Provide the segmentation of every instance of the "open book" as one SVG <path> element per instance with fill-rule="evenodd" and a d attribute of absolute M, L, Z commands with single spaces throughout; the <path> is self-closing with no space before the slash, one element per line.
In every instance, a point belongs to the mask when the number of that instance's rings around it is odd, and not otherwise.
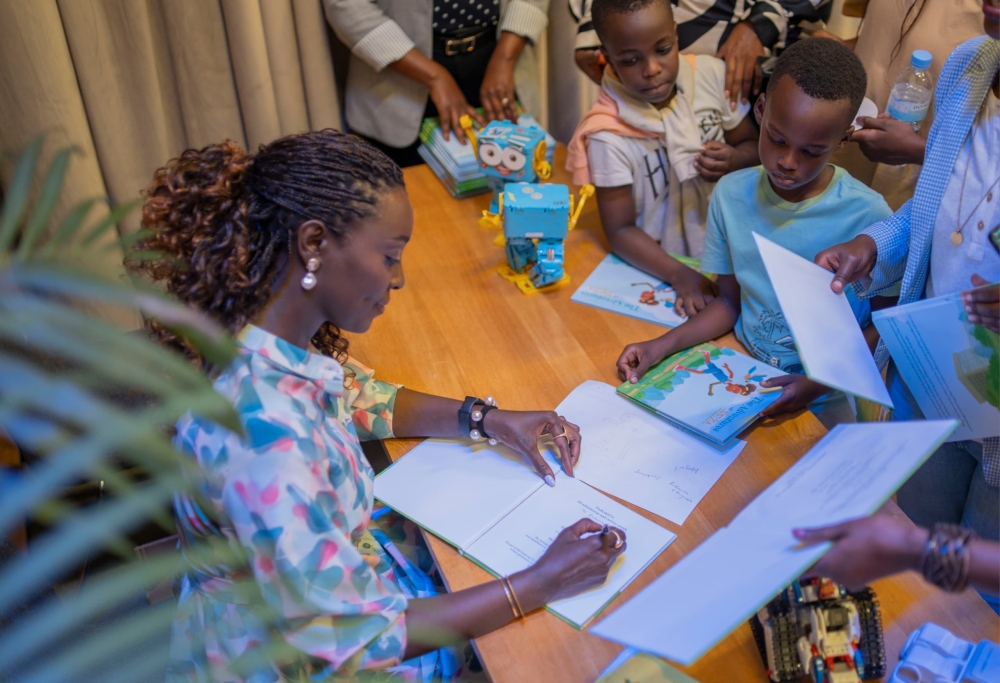
<path fill-rule="evenodd" d="M 525 569 L 539 559 L 561 530 L 584 517 L 623 529 L 627 535 L 628 546 L 613 568 L 605 584 L 582 594 L 549 604 L 548 610 L 581 629 L 612 600 L 676 538 L 674 534 L 564 473 L 550 450 L 544 454 L 556 476 L 556 486 L 548 487 L 517 453 L 503 446 L 431 439 L 419 445 L 375 478 L 375 496 L 382 502 L 450 544 L 495 576 L 503 576 Z"/>
<path fill-rule="evenodd" d="M 804 547 L 794 541 L 792 529 L 825 526 L 872 514 L 904 483 L 957 427 L 956 420 L 840 424 L 752 502 L 726 527 L 719 530 L 647 587 L 590 630 L 594 634 L 688 666 L 753 615 L 764 604 L 806 570 L 829 549 L 830 543 Z"/>
<path fill-rule="evenodd" d="M 779 397 L 780 392 L 761 390 L 760 381 L 787 373 L 728 348 L 706 343 L 668 357 L 655 366 L 636 384 L 627 382 L 618 387 L 617 391 L 682 428 L 719 446 L 726 446 L 748 425 L 759 417 L 760 412 Z"/>
<path fill-rule="evenodd" d="M 571 297 L 572 301 L 672 328 L 684 323 L 688 318 L 674 312 L 676 294 L 672 286 L 633 267 L 614 254 L 608 254 L 587 278 Z M 671 254 L 676 259 L 694 269 L 698 269 L 701 263 L 693 258 Z"/>
<path fill-rule="evenodd" d="M 872 318 L 901 375 L 925 416 L 930 419 L 958 418 L 961 423 L 951 440 L 961 440 L 1000 436 L 1000 336 L 981 325 L 969 323 L 959 292 L 874 312 Z"/>

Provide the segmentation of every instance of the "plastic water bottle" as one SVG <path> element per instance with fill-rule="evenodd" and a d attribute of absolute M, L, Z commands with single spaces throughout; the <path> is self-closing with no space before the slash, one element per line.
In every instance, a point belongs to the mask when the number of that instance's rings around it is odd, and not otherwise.
<path fill-rule="evenodd" d="M 915 131 L 919 129 L 929 107 L 933 94 L 933 80 L 928 70 L 932 60 L 932 54 L 924 50 L 915 50 L 912 54 L 910 64 L 897 77 L 890 93 L 887 109 L 888 114 L 893 118 L 910 123 Z"/>

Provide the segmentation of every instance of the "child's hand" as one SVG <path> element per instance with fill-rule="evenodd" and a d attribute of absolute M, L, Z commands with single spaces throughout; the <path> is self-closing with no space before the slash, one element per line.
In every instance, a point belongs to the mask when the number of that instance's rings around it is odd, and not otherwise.
<path fill-rule="evenodd" d="M 684 315 L 691 317 L 707 306 L 717 295 L 718 291 L 716 284 L 698 272 L 689 268 L 685 268 L 684 272 L 670 279 L 670 283 L 674 288 L 676 295 L 674 311 L 677 315 Z"/>
<path fill-rule="evenodd" d="M 575 61 L 579 69 L 589 77 L 596 85 L 601 85 L 602 80 L 605 67 L 607 63 L 603 54 L 599 48 L 582 48 L 574 50 L 574 55 Z"/>
<path fill-rule="evenodd" d="M 668 355 L 663 336 L 655 339 L 643 342 L 631 344 L 625 347 L 616 363 L 619 379 L 633 383 L 638 382 L 651 367 Z"/>
<path fill-rule="evenodd" d="M 791 374 L 767 379 L 760 383 L 762 388 L 784 387 L 781 396 L 761 412 L 761 417 L 769 417 L 786 412 L 793 412 L 805 407 L 824 394 L 830 391 L 829 387 L 813 381 L 801 374 Z"/>
<path fill-rule="evenodd" d="M 702 178 L 710 182 L 716 182 L 724 175 L 734 170 L 735 148 L 725 143 L 716 141 L 709 141 L 704 144 L 701 152 L 696 156 L 694 164 Z"/>

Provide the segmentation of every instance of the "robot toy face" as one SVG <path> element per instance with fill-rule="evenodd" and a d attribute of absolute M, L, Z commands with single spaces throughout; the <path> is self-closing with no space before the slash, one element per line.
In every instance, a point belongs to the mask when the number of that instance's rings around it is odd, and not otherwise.
<path fill-rule="evenodd" d="M 532 181 L 536 179 L 536 172 L 533 162 L 535 151 L 545 140 L 544 130 L 534 126 L 522 126 L 506 121 L 492 121 L 480 133 L 478 137 L 479 157 L 484 174 L 508 181 Z"/>

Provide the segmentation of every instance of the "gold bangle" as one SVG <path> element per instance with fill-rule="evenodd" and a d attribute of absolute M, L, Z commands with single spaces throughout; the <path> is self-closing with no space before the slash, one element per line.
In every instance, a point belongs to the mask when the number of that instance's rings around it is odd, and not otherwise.
<path fill-rule="evenodd" d="M 513 601 L 517 608 L 517 612 L 519 612 L 519 618 L 524 619 L 525 614 L 520 604 L 513 587 L 509 577 L 505 577 L 505 581 L 510 591 Z"/>
<path fill-rule="evenodd" d="M 501 578 L 501 583 L 507 599 L 515 619 L 519 618 L 518 617 L 518 613 L 514 602 L 512 598 L 512 594 L 505 579 L 506 578 Z"/>

